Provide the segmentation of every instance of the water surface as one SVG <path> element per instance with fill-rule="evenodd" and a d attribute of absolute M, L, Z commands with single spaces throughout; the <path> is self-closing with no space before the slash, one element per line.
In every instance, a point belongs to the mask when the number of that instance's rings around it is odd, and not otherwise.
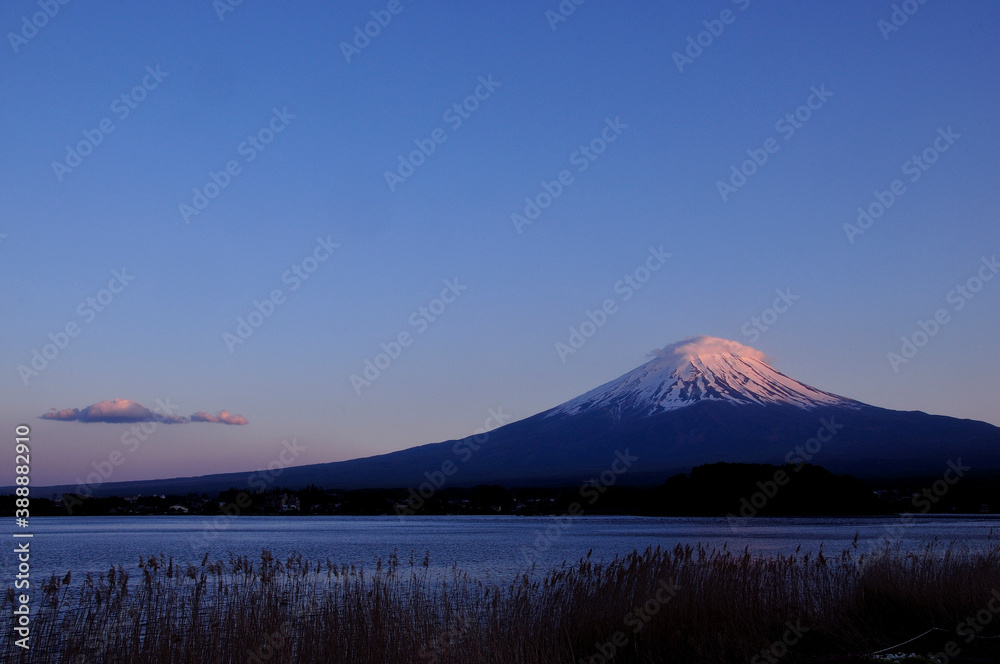
<path fill-rule="evenodd" d="M 162 553 L 180 563 L 200 563 L 206 552 L 211 558 L 227 560 L 230 553 L 258 558 L 265 547 L 281 559 L 296 551 L 311 559 L 368 567 L 396 551 L 402 565 L 408 566 L 411 555 L 419 566 L 427 554 L 434 569 L 456 566 L 482 578 L 504 579 L 528 569 L 532 562 L 542 569 L 578 560 L 592 551 L 592 558 L 606 560 L 651 546 L 701 545 L 771 555 L 823 550 L 835 554 L 856 544 L 859 551 L 870 550 L 890 540 L 909 552 L 922 549 L 931 541 L 979 549 L 1000 537 L 1000 518 L 993 516 L 922 516 L 911 518 L 763 518 L 730 522 L 722 518 L 579 517 L 575 518 L 490 516 L 378 517 L 309 516 L 295 517 L 241 516 L 236 518 L 188 516 L 53 517 L 32 519 L 32 573 L 44 575 L 106 571 L 114 563 L 134 571 L 140 558 Z M 4 579 L 10 577 L 11 557 L 3 555 Z"/>

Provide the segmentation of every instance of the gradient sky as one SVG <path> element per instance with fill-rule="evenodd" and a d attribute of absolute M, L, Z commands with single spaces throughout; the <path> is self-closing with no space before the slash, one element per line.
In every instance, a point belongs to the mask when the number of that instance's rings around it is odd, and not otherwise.
<path fill-rule="evenodd" d="M 34 484 L 70 483 L 117 450 L 129 425 L 40 420 L 42 413 L 122 398 L 148 406 L 167 398 L 185 415 L 226 410 L 250 420 L 244 427 L 202 422 L 162 425 L 114 471 L 113 481 L 260 468 L 277 457 L 287 439 L 305 446 L 298 463 L 343 460 L 471 434 L 497 409 L 518 420 L 560 403 L 636 367 L 654 349 L 698 333 L 732 339 L 766 352 L 780 371 L 816 387 L 887 408 L 926 411 L 999 423 L 1000 357 L 997 347 L 1000 278 L 989 282 L 958 312 L 947 296 L 1000 250 L 1000 128 L 997 124 L 1000 5 L 989 0 L 926 3 L 886 40 L 877 22 L 891 20 L 892 3 L 644 2 L 586 2 L 553 30 L 546 15 L 558 2 L 401 2 L 402 11 L 348 63 L 340 46 L 388 3 L 244 2 L 220 18 L 210 0 L 167 3 L 70 2 L 28 40 L 10 40 L 39 9 L 37 2 L 11 0 L 0 6 L 3 146 L 0 162 L 0 311 L 0 432 L 12 439 L 15 424 L 32 425 Z M 563 363 L 554 347 L 608 298 L 619 306 L 594 336 Z M 510 217 L 565 169 L 574 180 L 538 219 L 518 233 Z M 897 374 L 886 358 L 940 308 L 950 320 Z M 349 379 L 402 331 L 414 340 L 373 383 L 356 394 Z M 287 298 L 233 353 L 222 337 L 277 287 Z M 178 209 L 233 159 L 242 170 L 206 209 L 186 223 Z M 898 178 L 907 189 L 864 234 L 849 242 L 843 228 Z M 772 137 L 780 148 L 725 202 L 716 183 Z M 447 139 L 393 192 L 383 175 L 440 127 Z M 81 331 L 27 386 L 17 369 L 70 322 Z M 77 168 L 58 177 L 52 165 L 107 117 L 115 127 Z M 660 247 L 673 256 L 627 302 L 614 285 Z M 601 134 L 608 117 L 628 126 L 583 173 L 570 161 L 574 152 Z M 313 253 L 318 236 L 340 245 L 294 293 L 281 276 Z M 681 72 L 673 58 L 727 8 L 735 19 Z M 454 279 L 468 288 L 422 333 L 409 320 Z M 915 183 L 902 169 L 949 128 L 960 136 Z M 77 308 L 123 269 L 135 279 L 90 321 Z M 239 145 L 270 123 L 275 108 L 296 116 L 251 162 Z M 458 128 L 443 116 L 489 76 L 500 84 Z M 833 94 L 790 136 L 775 125 L 823 86 Z M 781 288 L 799 298 L 757 339 L 743 327 L 771 306 Z M 124 119 L 117 100 L 148 78 L 147 66 L 167 74 Z M 0 484 L 13 476 L 12 463 L 2 466 Z"/>

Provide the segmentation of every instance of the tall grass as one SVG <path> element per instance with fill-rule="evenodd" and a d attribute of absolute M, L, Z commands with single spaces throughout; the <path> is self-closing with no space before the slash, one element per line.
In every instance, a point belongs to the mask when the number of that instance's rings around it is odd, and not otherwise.
<path fill-rule="evenodd" d="M 395 553 L 369 570 L 293 555 L 280 562 L 266 549 L 258 559 L 231 556 L 229 560 L 180 565 L 161 556 L 143 560 L 133 574 L 120 565 L 97 577 L 50 579 L 37 598 L 30 652 L 15 647 L 8 629 L 0 637 L 2 662 L 163 664 L 298 663 L 542 663 L 601 662 L 600 649 L 617 639 L 615 662 L 744 663 L 782 637 L 790 620 L 807 630 L 781 661 L 809 661 L 816 657 L 866 653 L 901 642 L 935 626 L 952 630 L 959 621 L 987 607 L 993 589 L 1000 589 L 1000 544 L 979 552 L 931 544 L 918 554 L 889 547 L 865 555 L 851 548 L 838 556 L 808 555 L 768 556 L 691 546 L 637 552 L 604 564 L 585 559 L 544 573 L 530 573 L 505 584 L 482 582 L 454 568 L 446 574 L 431 573 L 427 559 L 400 562 Z M 12 610 L 13 591 L 2 602 L 5 616 Z"/>

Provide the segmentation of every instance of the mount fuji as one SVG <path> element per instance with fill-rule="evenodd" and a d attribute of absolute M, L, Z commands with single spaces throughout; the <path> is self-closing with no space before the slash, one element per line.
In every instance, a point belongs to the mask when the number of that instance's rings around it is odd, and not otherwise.
<path fill-rule="evenodd" d="M 864 404 L 816 389 L 785 376 L 769 365 L 763 353 L 733 341 L 702 336 L 674 344 L 653 352 L 654 359 L 626 374 L 548 412 L 545 416 L 574 415 L 596 410 L 605 410 L 615 413 L 629 412 L 645 416 L 683 408 L 705 401 L 715 401 L 743 405 L 769 405 L 792 406 L 808 410 L 820 407 L 861 408 Z"/>
<path fill-rule="evenodd" d="M 496 484 L 509 486 L 577 484 L 600 474 L 624 454 L 634 460 L 618 481 L 633 484 L 659 484 L 672 475 L 702 464 L 718 462 L 818 464 L 834 472 L 874 478 L 940 476 L 954 460 L 980 473 L 1000 471 L 1000 428 L 984 422 L 880 408 L 820 390 L 790 378 L 770 366 L 764 353 L 733 341 L 699 336 L 654 351 L 650 360 L 630 372 L 554 408 L 478 436 L 419 446 L 388 454 L 345 461 L 285 468 L 276 481 L 289 489 L 312 484 L 329 489 L 414 487 L 444 475 L 449 486 Z M 178 493 L 210 491 L 254 484 L 250 472 L 102 485 L 96 495 L 125 495 L 138 492 Z"/>

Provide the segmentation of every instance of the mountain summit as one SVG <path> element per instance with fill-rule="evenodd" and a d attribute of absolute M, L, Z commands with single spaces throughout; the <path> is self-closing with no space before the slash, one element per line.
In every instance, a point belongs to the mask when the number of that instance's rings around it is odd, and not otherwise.
<path fill-rule="evenodd" d="M 686 407 L 702 401 L 719 401 L 737 404 L 786 405 L 809 409 L 825 406 L 864 407 L 862 403 L 822 391 L 788 377 L 772 367 L 762 352 L 734 341 L 699 335 L 652 352 L 653 359 L 624 375 L 549 411 L 547 415 L 575 415 L 597 409 L 609 409 L 620 415 L 630 411 L 643 416 Z"/>

